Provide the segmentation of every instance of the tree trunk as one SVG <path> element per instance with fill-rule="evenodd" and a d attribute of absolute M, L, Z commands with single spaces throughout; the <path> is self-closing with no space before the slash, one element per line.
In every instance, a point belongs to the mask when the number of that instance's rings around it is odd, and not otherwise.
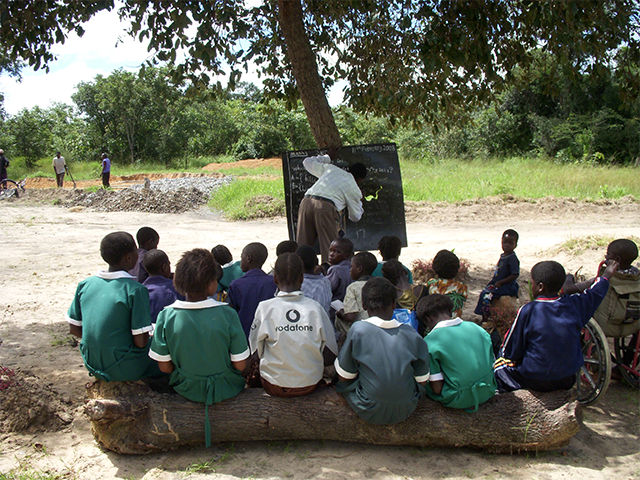
<path fill-rule="evenodd" d="M 213 442 L 305 440 L 327 440 L 386 445 L 403 445 L 419 447 L 470 447 L 496 452 L 539 451 L 554 449 L 567 445 L 580 428 L 581 413 L 579 404 L 570 392 L 536 393 L 523 390 L 497 396 L 480 406 L 478 413 L 446 408 L 428 398 L 420 402 L 417 409 L 406 421 L 393 425 L 371 425 L 360 419 L 333 388 L 325 387 L 308 396 L 290 399 L 267 396 L 263 389 L 248 389 L 235 397 L 209 407 L 209 413 Z M 205 405 L 189 401 L 174 393 L 157 393 L 141 382 L 96 382 L 89 387 L 85 411 L 91 421 L 94 438 L 105 448 L 122 454 L 144 454 L 175 449 L 184 445 L 204 445 Z"/>
<path fill-rule="evenodd" d="M 341 139 L 318 72 L 318 68 L 315 55 L 312 50 L 304 24 L 302 6 L 300 0 L 278 0 L 279 18 L 279 24 L 282 30 L 287 47 L 287 51 L 299 92 L 311 129 L 318 147 L 342 146 Z"/>

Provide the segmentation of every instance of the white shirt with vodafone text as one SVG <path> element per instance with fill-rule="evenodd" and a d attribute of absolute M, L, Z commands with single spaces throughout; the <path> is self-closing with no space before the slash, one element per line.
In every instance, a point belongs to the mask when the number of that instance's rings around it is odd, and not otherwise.
<path fill-rule="evenodd" d="M 261 302 L 257 308 L 249 337 L 251 353 L 257 352 L 260 359 L 260 375 L 271 384 L 287 388 L 300 388 L 314 385 L 322 379 L 324 366 L 323 351 L 325 347 L 337 355 L 338 351 L 334 331 L 327 314 L 319 303 L 307 297 L 300 291 L 293 292 L 278 292 L 274 298 Z"/>

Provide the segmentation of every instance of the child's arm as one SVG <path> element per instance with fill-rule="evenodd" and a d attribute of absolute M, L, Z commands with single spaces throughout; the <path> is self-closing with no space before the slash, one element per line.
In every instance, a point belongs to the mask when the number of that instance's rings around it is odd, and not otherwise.
<path fill-rule="evenodd" d="M 444 380 L 438 380 L 434 381 L 429 381 L 429 385 L 434 394 L 439 395 L 441 394 L 444 383 Z M 426 385 L 427 382 L 419 382 L 423 385 Z"/>
<path fill-rule="evenodd" d="M 327 366 L 332 365 L 337 357 L 338 356 L 327 347 L 323 348 L 323 352 L 324 366 Z"/>
<path fill-rule="evenodd" d="M 70 327 L 70 331 L 69 329 L 70 334 L 75 336 L 79 338 L 82 338 L 82 327 L 74 325 L 71 324 Z"/>
<path fill-rule="evenodd" d="M 149 334 L 148 332 L 144 332 L 144 333 L 133 335 L 133 342 L 136 347 L 140 348 L 144 348 L 147 346 L 149 339 Z"/>
<path fill-rule="evenodd" d="M 240 361 L 232 361 L 231 363 L 232 367 L 241 372 L 243 372 L 247 367 L 247 359 Z"/>
<path fill-rule="evenodd" d="M 518 277 L 520 275 L 516 274 L 513 274 L 503 279 L 496 282 L 494 283 L 495 287 L 499 288 L 504 285 L 511 282 L 515 281 Z"/>
<path fill-rule="evenodd" d="M 568 274 L 562 288 L 560 292 L 564 295 L 569 295 L 582 292 L 589 288 L 594 282 L 596 277 L 592 278 L 589 280 L 582 282 L 576 283 L 573 275 Z"/>
<path fill-rule="evenodd" d="M 161 361 L 157 361 L 158 365 L 159 368 L 161 372 L 169 374 L 173 372 L 175 368 L 175 364 L 171 361 L 167 361 L 165 362 Z"/>

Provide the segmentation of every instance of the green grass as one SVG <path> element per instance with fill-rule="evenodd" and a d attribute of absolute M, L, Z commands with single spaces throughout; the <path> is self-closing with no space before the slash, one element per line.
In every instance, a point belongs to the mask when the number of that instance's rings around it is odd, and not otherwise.
<path fill-rule="evenodd" d="M 284 190 L 282 178 L 276 179 L 239 178 L 230 184 L 219 189 L 213 196 L 209 203 L 210 207 L 223 211 L 226 217 L 234 220 L 267 217 L 279 212 L 284 212 Z"/>
<path fill-rule="evenodd" d="M 575 237 L 571 237 L 554 249 L 554 253 L 558 253 L 562 251 L 574 255 L 579 255 L 588 250 L 596 250 L 601 249 L 606 250 L 606 246 L 618 237 L 603 235 L 586 235 L 588 236 Z M 628 238 L 637 244 L 640 243 L 640 238 L 633 236 L 624 238 Z"/>

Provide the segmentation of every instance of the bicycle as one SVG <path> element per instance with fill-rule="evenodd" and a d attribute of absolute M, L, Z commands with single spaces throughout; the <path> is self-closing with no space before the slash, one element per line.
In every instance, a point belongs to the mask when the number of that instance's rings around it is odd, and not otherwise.
<path fill-rule="evenodd" d="M 21 191 L 24 192 L 25 188 L 26 179 L 21 180 L 23 181 L 18 182 L 8 179 L 3 179 L 0 183 L 0 200 L 6 199 L 14 196 L 18 198 Z"/>
<path fill-rule="evenodd" d="M 612 295 L 612 301 L 602 304 L 594 316 L 583 329 L 581 335 L 582 349 L 585 362 L 580 371 L 576 374 L 577 398 L 580 403 L 586 405 L 595 404 L 606 391 L 611 380 L 612 362 L 618 366 L 622 378 L 634 388 L 640 388 L 640 318 L 639 311 L 640 301 L 634 300 L 640 293 L 640 277 L 628 283 L 622 288 L 613 281 L 609 292 L 606 296 Z M 610 306 L 620 301 L 626 302 L 626 309 L 622 315 L 611 313 L 615 310 Z M 614 338 L 614 351 L 612 357 L 607 338 Z M 600 273 L 601 263 L 598 269 Z"/>

